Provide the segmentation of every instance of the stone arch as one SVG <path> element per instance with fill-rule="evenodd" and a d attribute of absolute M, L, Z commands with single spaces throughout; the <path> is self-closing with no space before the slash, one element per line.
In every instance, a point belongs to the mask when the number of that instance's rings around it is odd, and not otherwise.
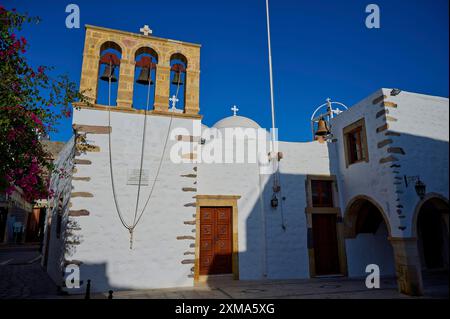
<path fill-rule="evenodd" d="M 188 62 L 188 58 L 183 54 L 179 52 L 173 52 L 169 57 L 169 64 L 170 68 L 169 79 L 169 96 L 171 96 L 171 99 L 176 99 L 177 102 L 172 102 L 171 108 L 176 104 L 176 108 L 185 110 L 186 102 L 186 85 L 188 76 L 187 74 Z"/>
<path fill-rule="evenodd" d="M 96 49 L 98 56 L 96 59 L 96 84 L 96 88 L 95 97 L 96 103 L 102 104 L 106 104 L 117 105 L 117 101 L 119 98 L 119 87 L 121 79 L 122 67 L 122 63 L 126 54 L 126 52 L 122 44 L 116 41 L 107 40 L 100 43 Z M 101 80 L 101 74 L 102 66 L 101 61 L 104 54 L 108 54 L 107 50 L 114 50 L 119 60 L 116 65 L 113 69 L 114 75 L 116 72 L 114 69 L 118 69 L 119 71 L 112 84 L 113 88 L 111 91 L 111 97 L 107 97 L 107 101 L 104 96 L 104 89 L 103 84 L 100 84 Z M 107 67 L 105 66 L 103 70 L 107 73 Z M 110 98 L 112 99 L 110 102 Z"/>
<path fill-rule="evenodd" d="M 161 54 L 160 54 L 158 49 L 152 46 L 140 44 L 136 46 L 131 50 L 132 54 L 131 56 L 133 59 L 133 61 L 135 61 L 137 57 L 141 54 L 145 53 L 154 56 L 157 62 L 157 64 L 160 62 Z"/>
<path fill-rule="evenodd" d="M 96 50 L 98 53 L 100 55 L 102 51 L 109 49 L 113 49 L 118 51 L 122 55 L 123 55 L 125 51 L 122 44 L 120 44 L 116 41 L 107 40 L 98 45 Z"/>
<path fill-rule="evenodd" d="M 345 211 L 343 226 L 344 230 L 344 236 L 346 240 L 346 250 L 348 261 L 348 273 L 350 277 L 366 276 L 365 270 L 368 264 L 375 264 L 379 266 L 381 276 L 395 276 L 396 270 L 396 261 L 394 248 L 391 241 L 392 237 L 392 229 L 388 218 L 380 204 L 369 196 L 363 195 L 358 195 L 350 200 Z"/>
<path fill-rule="evenodd" d="M 389 237 L 392 237 L 392 233 L 391 226 L 389 220 L 382 207 L 375 200 L 368 196 L 364 195 L 357 195 L 350 200 L 346 207 L 344 215 L 344 234 L 345 238 L 355 238 L 357 235 L 356 223 L 358 215 L 359 210 L 365 202 L 368 202 L 377 208 L 382 217 L 387 229 Z"/>
<path fill-rule="evenodd" d="M 449 262 L 449 200 L 442 195 L 435 193 L 428 194 L 418 203 L 414 212 L 412 223 L 412 233 L 416 238 L 418 251 L 420 259 L 420 263 L 422 271 L 435 270 L 441 270 L 446 269 L 448 272 Z"/>
<path fill-rule="evenodd" d="M 162 57 L 164 61 L 163 61 L 165 65 L 170 65 L 170 61 L 175 57 L 173 56 L 179 56 L 183 57 L 186 61 L 186 66 L 187 68 L 189 63 L 190 64 L 191 57 L 190 56 L 188 53 L 181 49 L 172 49 L 172 50 L 165 52 L 163 57 Z"/>
<path fill-rule="evenodd" d="M 413 237 L 417 238 L 417 223 L 419 214 L 424 204 L 430 201 L 432 201 L 439 206 L 444 208 L 443 205 L 446 205 L 447 210 L 450 204 L 448 199 L 444 196 L 438 193 L 428 193 L 416 206 L 416 207 L 414 211 L 412 222 L 412 228 L 411 232 Z"/>
<path fill-rule="evenodd" d="M 172 53 L 169 53 L 169 65 L 172 60 L 178 60 L 182 61 L 185 65 L 186 68 L 190 67 L 189 66 L 188 59 L 185 54 L 182 53 L 178 51 L 176 51 Z"/>
<path fill-rule="evenodd" d="M 132 100 L 133 98 L 132 106 L 136 109 L 148 109 L 154 105 L 156 88 L 158 84 L 156 83 L 157 73 L 157 67 L 159 60 L 159 56 L 157 51 L 153 47 L 142 45 L 135 50 L 131 58 L 133 81 L 129 85 L 132 89 Z M 143 67 L 147 64 L 147 68 Z"/>

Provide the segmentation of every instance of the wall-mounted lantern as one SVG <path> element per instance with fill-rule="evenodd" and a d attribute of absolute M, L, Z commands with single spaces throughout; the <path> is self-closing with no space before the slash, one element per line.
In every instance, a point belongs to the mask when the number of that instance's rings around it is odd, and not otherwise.
<path fill-rule="evenodd" d="M 421 181 L 419 176 L 405 176 L 407 175 L 404 176 L 405 186 L 408 187 L 408 183 L 416 182 L 415 183 L 415 190 L 420 199 L 422 199 L 425 197 L 426 191 L 426 185 Z"/>
<path fill-rule="evenodd" d="M 425 197 L 426 191 L 426 186 L 419 178 L 416 182 L 415 187 L 416 192 L 418 196 L 422 199 Z"/>
<path fill-rule="evenodd" d="M 273 194 L 273 196 L 271 200 L 271 207 L 273 208 L 277 208 L 278 204 L 278 200 L 275 194 Z"/>

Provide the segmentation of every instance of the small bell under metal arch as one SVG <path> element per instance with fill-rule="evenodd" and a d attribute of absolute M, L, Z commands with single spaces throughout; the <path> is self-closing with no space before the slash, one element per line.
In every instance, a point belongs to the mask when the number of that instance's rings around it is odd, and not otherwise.
<path fill-rule="evenodd" d="M 330 134 L 330 130 L 329 129 L 326 121 L 322 118 L 320 118 L 318 122 L 318 127 L 315 133 L 316 136 L 325 136 Z"/>
<path fill-rule="evenodd" d="M 103 73 L 100 78 L 102 80 L 107 82 L 111 81 L 112 82 L 117 82 L 117 78 L 115 76 L 115 66 L 110 64 L 105 64 L 105 68 Z"/>

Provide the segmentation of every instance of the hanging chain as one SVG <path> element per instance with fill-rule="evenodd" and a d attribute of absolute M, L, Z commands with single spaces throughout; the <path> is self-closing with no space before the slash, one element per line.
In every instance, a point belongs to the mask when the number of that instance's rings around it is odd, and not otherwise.
<path fill-rule="evenodd" d="M 150 72 L 149 85 L 147 95 L 147 103 L 144 122 L 144 126 L 141 150 L 140 177 L 139 178 L 138 191 L 134 219 L 132 225 L 128 225 L 125 221 L 119 207 L 114 180 L 112 160 L 111 141 L 111 111 L 110 113 L 111 104 L 111 72 L 109 76 L 108 105 L 108 127 L 110 128 L 108 131 L 109 160 L 111 184 L 116 211 L 123 226 L 129 231 L 130 237 L 130 249 L 133 249 L 134 234 L 134 230 L 141 219 L 153 193 L 154 188 L 161 169 L 164 156 L 167 146 L 168 138 L 170 134 L 170 130 L 172 123 L 173 115 L 171 115 L 167 133 L 157 172 L 148 197 L 142 210 L 138 217 L 137 216 L 141 182 L 145 141 L 146 131 L 146 120 L 149 104 L 149 99 L 151 75 Z M 111 61 L 109 66 L 112 66 Z"/>

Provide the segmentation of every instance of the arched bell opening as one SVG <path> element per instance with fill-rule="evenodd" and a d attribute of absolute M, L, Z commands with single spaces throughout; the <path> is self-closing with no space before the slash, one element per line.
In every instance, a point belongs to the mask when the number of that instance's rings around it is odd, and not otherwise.
<path fill-rule="evenodd" d="M 381 207 L 375 201 L 368 197 L 364 196 L 358 196 L 350 202 L 345 214 L 344 221 L 348 266 L 348 272 L 350 277 L 358 277 L 366 275 L 366 269 L 367 265 L 374 264 L 378 266 L 382 276 L 395 276 L 395 270 L 394 250 L 389 240 L 390 234 L 390 227 L 389 222 Z"/>
<path fill-rule="evenodd" d="M 156 66 L 158 62 L 158 56 L 155 50 L 148 47 L 144 47 L 137 50 L 135 54 L 134 88 L 133 93 L 133 107 L 137 109 L 152 109 L 154 104 L 156 87 Z"/>
<path fill-rule="evenodd" d="M 423 201 L 416 212 L 416 229 L 418 249 L 422 268 L 423 271 L 440 271 L 438 270 L 448 271 L 449 265 L 449 205 L 447 201 L 437 197 L 431 197 Z"/>
<path fill-rule="evenodd" d="M 98 76 L 97 99 L 98 104 L 113 106 L 117 105 L 117 98 L 120 69 L 120 62 L 122 54 L 122 51 L 119 45 L 113 42 L 109 41 L 103 44 L 100 48 L 100 56 Z"/>
<path fill-rule="evenodd" d="M 184 109 L 185 105 L 186 81 L 186 77 L 187 61 L 186 57 L 179 53 L 171 55 L 170 62 L 170 85 L 169 108 L 176 111 L 180 111 Z"/>

